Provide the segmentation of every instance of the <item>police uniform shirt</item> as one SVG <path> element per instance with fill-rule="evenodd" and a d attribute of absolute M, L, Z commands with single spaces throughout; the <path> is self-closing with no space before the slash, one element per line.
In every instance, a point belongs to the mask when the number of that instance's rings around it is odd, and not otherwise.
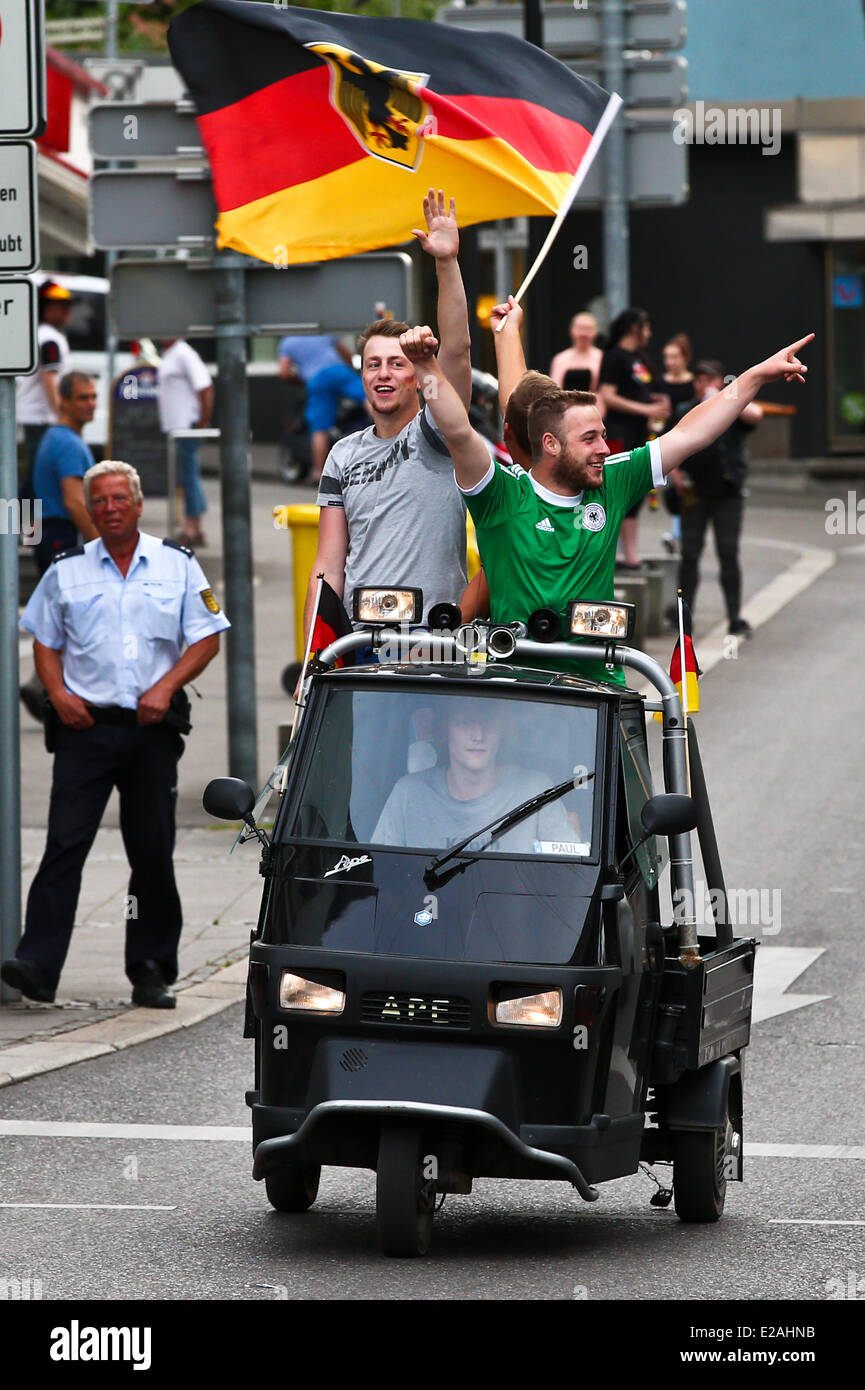
<path fill-rule="evenodd" d="M 136 708 L 140 697 L 178 662 L 183 642 L 189 645 L 231 627 L 212 594 L 198 561 L 184 549 L 141 532 L 126 577 L 122 575 L 100 537 L 58 558 L 43 576 L 25 609 L 20 625 L 46 647 L 63 652 L 63 675 L 65 687 L 91 705 Z"/>

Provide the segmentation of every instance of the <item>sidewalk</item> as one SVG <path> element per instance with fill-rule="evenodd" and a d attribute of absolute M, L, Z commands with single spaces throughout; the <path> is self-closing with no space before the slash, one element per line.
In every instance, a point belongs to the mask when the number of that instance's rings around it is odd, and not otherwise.
<path fill-rule="evenodd" d="M 54 1006 L 24 1002 L 0 1007 L 0 1085 L 189 1025 L 243 998 L 247 941 L 257 919 L 261 890 L 256 843 L 250 842 L 229 855 L 236 831 L 211 820 L 200 805 L 205 782 L 227 771 L 224 648 L 196 684 L 203 699 L 192 697 L 194 727 L 181 762 L 176 867 L 185 920 L 181 949 L 178 1008 L 172 1012 L 132 1009 L 123 965 L 123 907 L 128 871 L 119 831 L 117 798 L 113 795 L 85 869 L 72 945 Z M 272 509 L 277 503 L 314 501 L 312 489 L 285 486 L 274 479 L 253 483 L 253 534 L 259 769 L 259 787 L 266 780 L 278 756 L 277 725 L 289 721 L 293 706 L 280 687 L 280 671 L 295 656 L 290 538 L 273 526 Z M 794 518 L 782 508 L 750 507 L 743 549 L 746 600 L 769 584 L 797 558 L 797 544 L 821 545 L 822 508 L 811 517 L 798 510 Z M 42 853 L 50 787 L 50 758 L 44 751 L 41 729 L 22 709 L 22 874 L 24 899 Z M 218 482 L 207 477 L 205 487 L 210 505 L 205 528 L 211 544 L 197 553 L 211 585 L 222 602 L 223 583 Z M 709 542 L 703 562 L 695 645 L 724 619 L 714 551 Z M 644 555 L 658 552 L 670 519 L 663 507 L 642 513 L 641 544 Z M 166 501 L 156 498 L 145 504 L 143 528 L 161 536 L 166 533 Z M 646 650 L 667 668 L 674 638 L 651 638 Z M 22 641 L 22 676 L 30 669 L 30 641 Z"/>

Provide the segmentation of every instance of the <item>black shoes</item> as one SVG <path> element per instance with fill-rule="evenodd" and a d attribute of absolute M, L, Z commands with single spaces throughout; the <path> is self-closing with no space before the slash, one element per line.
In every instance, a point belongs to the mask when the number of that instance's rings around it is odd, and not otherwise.
<path fill-rule="evenodd" d="M 0 966 L 0 978 L 23 995 L 38 1002 L 52 1003 L 55 999 L 55 990 L 42 970 L 31 962 L 12 957 Z"/>
<path fill-rule="evenodd" d="M 139 968 L 139 976 L 133 984 L 132 993 L 132 1004 L 141 1007 L 165 1009 L 172 1009 L 176 1007 L 176 997 L 168 990 L 159 966 L 154 961 L 146 961 Z"/>
<path fill-rule="evenodd" d="M 736 635 L 747 639 L 753 635 L 753 630 L 750 624 L 741 617 L 730 622 L 728 629 L 729 635 Z"/>

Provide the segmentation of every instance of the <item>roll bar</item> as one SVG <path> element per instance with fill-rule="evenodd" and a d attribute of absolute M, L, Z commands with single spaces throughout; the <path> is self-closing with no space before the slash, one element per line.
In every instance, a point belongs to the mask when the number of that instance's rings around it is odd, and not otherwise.
<path fill-rule="evenodd" d="M 578 658 L 618 664 L 633 669 L 648 679 L 659 693 L 661 701 L 664 781 L 667 792 L 690 795 L 687 753 L 687 730 L 678 693 L 668 673 L 651 657 L 639 650 L 608 641 L 579 643 Z M 432 633 L 423 627 L 404 631 L 392 629 L 364 629 L 337 639 L 319 654 L 316 669 L 332 667 L 339 658 L 358 648 L 382 645 L 386 640 L 391 651 L 405 647 L 405 656 L 409 655 L 413 643 L 423 642 L 430 655 L 425 656 L 425 661 L 462 662 L 470 654 L 453 633 Z M 695 966 L 700 960 L 695 904 L 694 875 L 690 831 L 669 836 L 671 876 L 679 901 L 688 907 L 679 922 L 679 961 L 685 967 Z M 576 653 L 574 644 L 567 642 L 543 643 L 517 637 L 512 655 L 501 659 L 503 664 L 522 658 L 574 660 Z M 487 662 L 495 662 L 498 658 L 486 651 Z"/>

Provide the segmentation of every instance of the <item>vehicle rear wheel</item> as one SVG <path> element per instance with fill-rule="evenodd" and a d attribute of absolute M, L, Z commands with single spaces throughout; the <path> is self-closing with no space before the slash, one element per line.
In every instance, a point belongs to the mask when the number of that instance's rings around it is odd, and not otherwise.
<path fill-rule="evenodd" d="M 426 1161 L 419 1131 L 412 1125 L 393 1124 L 382 1127 L 378 1151 L 376 1193 L 376 1215 L 379 1245 L 383 1254 L 398 1257 L 417 1257 L 426 1254 L 431 1241 L 435 1196 L 431 1182 L 423 1175 Z"/>
<path fill-rule="evenodd" d="M 320 1164 L 304 1167 L 292 1167 L 286 1166 L 265 1175 L 265 1186 L 268 1199 L 275 1210 L 282 1212 L 301 1212 L 310 1208 L 317 1198 L 321 1172 Z"/>
<path fill-rule="evenodd" d="M 720 1218 L 724 1209 L 730 1163 L 734 1153 L 734 1130 L 728 1114 L 724 1125 L 712 1130 L 702 1131 L 680 1131 L 675 1134 L 674 1167 L 673 1180 L 675 1210 L 680 1219 L 687 1222 L 714 1222 Z"/>

